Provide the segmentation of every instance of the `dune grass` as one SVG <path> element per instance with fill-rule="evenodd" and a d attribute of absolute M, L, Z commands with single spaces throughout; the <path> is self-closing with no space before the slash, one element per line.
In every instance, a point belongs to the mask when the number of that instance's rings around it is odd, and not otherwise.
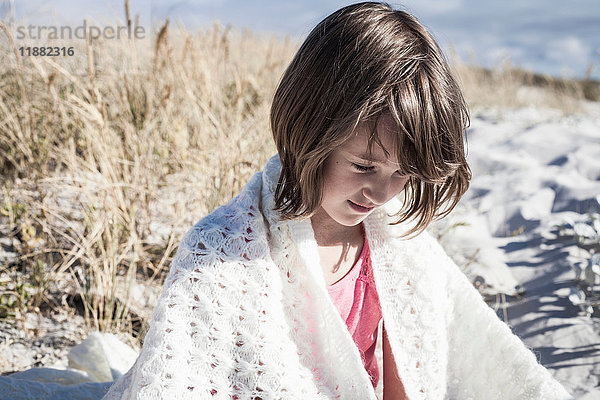
<path fill-rule="evenodd" d="M 132 310 L 132 289 L 134 282 L 159 287 L 181 236 L 195 221 L 235 195 L 275 151 L 270 134 L 268 117 L 271 99 L 282 72 L 300 43 L 215 25 L 194 33 L 171 26 L 167 20 L 150 40 L 73 41 L 74 57 L 20 57 L 8 29 L 4 29 L 0 69 L 0 232 L 3 248 L 13 256 L 4 256 L 0 271 L 0 318 L 18 320 L 27 312 L 50 312 L 58 307 L 76 307 L 85 317 L 89 330 L 125 331 L 140 338 L 144 318 Z M 474 108 L 536 106 L 557 107 L 567 113 L 578 111 L 578 105 L 596 89 L 585 89 L 585 82 L 566 81 L 558 84 L 549 78 L 540 83 L 534 74 L 509 68 L 492 71 L 467 66 L 457 60 L 454 64 L 469 102 Z"/>

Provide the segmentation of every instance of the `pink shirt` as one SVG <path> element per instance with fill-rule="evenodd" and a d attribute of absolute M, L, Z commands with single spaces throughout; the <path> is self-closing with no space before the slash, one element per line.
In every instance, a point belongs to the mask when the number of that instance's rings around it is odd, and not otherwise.
<path fill-rule="evenodd" d="M 365 368 L 369 374 L 372 383 L 375 388 L 379 380 L 379 373 L 375 353 L 378 325 L 382 317 L 379 301 L 374 282 L 368 243 L 365 236 L 363 248 L 358 260 L 352 268 L 343 278 L 327 288 L 332 300 L 346 324 L 360 352 Z"/>

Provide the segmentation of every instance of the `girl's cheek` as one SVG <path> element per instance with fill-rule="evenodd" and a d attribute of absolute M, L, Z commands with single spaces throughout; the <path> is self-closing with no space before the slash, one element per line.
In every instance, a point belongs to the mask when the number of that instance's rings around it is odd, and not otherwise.
<path fill-rule="evenodd" d="M 393 195 L 399 194 L 405 187 L 408 182 L 408 178 L 400 178 L 402 179 L 398 179 L 398 183 L 396 183 L 394 192 L 396 193 Z"/>
<path fill-rule="evenodd" d="M 368 184 L 371 178 L 366 174 L 359 174 L 353 173 L 349 178 L 347 182 L 347 187 L 350 189 L 358 189 Z"/>
<path fill-rule="evenodd" d="M 355 184 L 360 181 L 360 176 L 352 172 L 342 171 L 339 172 L 341 173 L 336 174 L 336 180 L 338 184 L 348 185 Z"/>

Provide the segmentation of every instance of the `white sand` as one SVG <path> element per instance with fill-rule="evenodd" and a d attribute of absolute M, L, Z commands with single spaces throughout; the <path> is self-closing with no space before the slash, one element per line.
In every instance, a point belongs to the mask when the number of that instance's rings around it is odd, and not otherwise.
<path fill-rule="evenodd" d="M 570 289 L 576 286 L 572 263 L 589 258 L 589 254 L 577 247 L 575 241 L 555 236 L 555 226 L 569 219 L 580 220 L 590 213 L 600 213 L 600 108 L 595 107 L 589 115 L 563 117 L 558 112 L 524 109 L 501 113 L 501 117 L 492 112 L 476 115 L 472 119 L 469 138 L 469 159 L 473 172 L 472 187 L 445 226 L 464 221 L 470 225 L 453 227 L 442 238 L 442 243 L 453 253 L 469 254 L 465 249 L 482 248 L 472 261 L 468 273 L 472 277 L 479 275 L 498 290 L 508 293 L 515 280 L 521 284 L 525 292 L 523 296 L 510 297 L 507 312 L 508 323 L 569 392 L 579 399 L 600 399 L 600 318 L 584 316 L 568 299 Z"/>

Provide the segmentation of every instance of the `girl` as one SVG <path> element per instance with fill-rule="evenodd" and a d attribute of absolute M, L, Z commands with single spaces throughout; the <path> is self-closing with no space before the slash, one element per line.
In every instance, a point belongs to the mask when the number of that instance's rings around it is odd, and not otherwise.
<path fill-rule="evenodd" d="M 236 198 L 199 221 L 182 240 L 137 362 L 111 389 L 105 399 L 372 399 L 383 385 L 383 399 L 569 399 L 569 395 L 537 361 L 535 357 L 483 301 L 472 285 L 424 229 L 432 220 L 449 213 L 467 189 L 470 176 L 463 145 L 468 116 L 463 97 L 436 42 L 413 16 L 380 3 L 361 3 L 344 7 L 323 20 L 308 36 L 285 73 L 274 97 L 271 114 L 272 131 L 278 152 Z"/>

